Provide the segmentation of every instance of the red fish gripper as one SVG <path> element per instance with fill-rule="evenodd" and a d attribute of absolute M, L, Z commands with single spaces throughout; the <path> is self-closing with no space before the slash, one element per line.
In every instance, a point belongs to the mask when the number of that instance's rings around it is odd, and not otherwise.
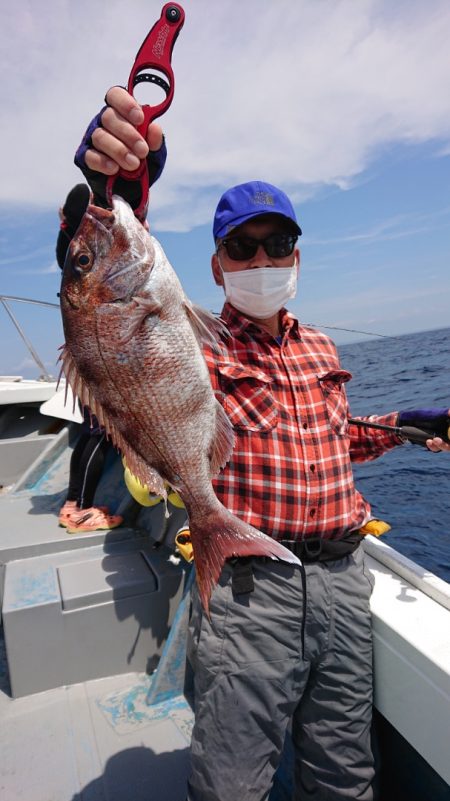
<path fill-rule="evenodd" d="M 184 23 L 185 15 L 183 8 L 175 3 L 166 3 L 162 9 L 160 18 L 151 29 L 139 49 L 128 79 L 127 91 L 134 97 L 134 89 L 140 83 L 146 82 L 156 84 L 165 92 L 165 97 L 159 104 L 153 105 L 143 104 L 142 108 L 144 115 L 144 121 L 136 128 L 145 139 L 149 124 L 163 114 L 170 106 L 173 99 L 175 82 L 171 61 L 172 53 L 175 42 Z M 108 204 L 112 205 L 112 198 L 115 181 L 119 177 L 133 181 L 139 180 L 141 185 L 141 197 L 138 207 L 134 210 L 137 217 L 141 218 L 148 202 L 149 186 L 149 177 L 146 159 L 142 159 L 138 169 L 131 171 L 120 169 L 115 175 L 107 177 L 106 194 Z M 150 72 L 157 69 L 158 73 Z"/>

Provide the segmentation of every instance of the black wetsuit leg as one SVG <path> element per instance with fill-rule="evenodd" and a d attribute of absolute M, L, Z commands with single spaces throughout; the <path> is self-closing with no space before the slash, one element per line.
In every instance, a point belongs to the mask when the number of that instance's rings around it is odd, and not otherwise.
<path fill-rule="evenodd" d="M 67 497 L 67 501 L 76 501 L 79 508 L 88 508 L 93 505 L 94 495 L 101 477 L 109 444 L 105 432 L 98 433 L 82 433 L 71 456 L 69 485 Z"/>

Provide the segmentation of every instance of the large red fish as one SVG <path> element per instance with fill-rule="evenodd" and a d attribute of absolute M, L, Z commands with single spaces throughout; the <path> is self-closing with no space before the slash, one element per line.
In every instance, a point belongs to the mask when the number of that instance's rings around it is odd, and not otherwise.
<path fill-rule="evenodd" d="M 61 291 L 61 305 L 66 343 L 62 354 L 63 370 L 74 392 L 95 414 L 116 446 L 121 451 L 130 470 L 153 492 L 166 496 L 165 481 L 179 492 L 188 512 L 199 590 L 204 609 L 208 609 L 210 595 L 226 559 L 233 556 L 264 555 L 292 562 L 299 561 L 279 543 L 235 517 L 217 499 L 210 481 L 230 459 L 234 442 L 233 428 L 220 403 L 215 399 L 201 348 L 202 342 L 216 341 L 225 331 L 220 321 L 192 304 L 186 296 L 160 245 L 136 219 L 129 205 L 116 196 L 112 212 L 90 205 L 70 246 L 64 270 Z"/>

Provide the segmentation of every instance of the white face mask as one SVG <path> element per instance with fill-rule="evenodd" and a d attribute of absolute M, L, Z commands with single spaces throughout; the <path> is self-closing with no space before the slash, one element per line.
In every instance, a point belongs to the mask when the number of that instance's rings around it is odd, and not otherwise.
<path fill-rule="evenodd" d="M 297 288 L 297 260 L 295 260 L 294 265 L 288 268 L 274 267 L 264 267 L 232 272 L 222 272 L 226 298 L 235 308 L 251 317 L 262 319 L 268 318 L 276 314 L 285 304 L 291 298 L 295 296 Z"/>

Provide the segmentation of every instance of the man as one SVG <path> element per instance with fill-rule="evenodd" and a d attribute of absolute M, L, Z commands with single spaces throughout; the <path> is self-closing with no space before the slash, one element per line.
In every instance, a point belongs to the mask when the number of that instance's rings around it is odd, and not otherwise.
<path fill-rule="evenodd" d="M 212 225 L 216 248 L 211 261 L 214 280 L 225 289 L 226 302 L 222 314 L 231 335 L 218 352 L 204 348 L 213 387 L 234 426 L 237 441 L 230 461 L 213 484 L 219 498 L 233 513 L 283 543 L 303 561 L 301 566 L 261 558 L 231 559 L 225 564 L 206 617 L 194 589 L 188 651 L 195 675 L 195 723 L 191 747 L 192 765 L 188 801 L 263 801 L 268 798 L 290 720 L 295 754 L 295 799 L 326 801 L 346 799 L 372 800 L 374 771 L 370 740 L 372 697 L 372 650 L 369 602 L 373 582 L 365 566 L 359 530 L 370 517 L 370 507 L 353 485 L 351 461 L 375 458 L 403 442 L 395 434 L 350 426 L 344 385 L 352 376 L 341 368 L 334 344 L 324 334 L 303 326 L 284 307 L 295 294 L 301 255 L 296 241 L 301 233 L 292 204 L 282 190 L 261 181 L 235 186 L 220 199 Z M 136 100 L 116 86 L 107 93 L 107 106 L 90 127 L 77 155 L 77 163 L 96 186 L 100 203 L 105 177 L 123 167 L 134 170 L 138 159 L 157 154 L 163 142 L 160 126 L 150 125 L 146 140 L 135 129 L 143 118 Z M 440 424 L 448 419 L 448 409 L 409 412 L 408 423 L 431 418 Z M 426 445 L 433 451 L 450 449 L 441 438 L 430 438 Z M 390 425 L 402 421 L 397 412 L 373 419 Z"/>

